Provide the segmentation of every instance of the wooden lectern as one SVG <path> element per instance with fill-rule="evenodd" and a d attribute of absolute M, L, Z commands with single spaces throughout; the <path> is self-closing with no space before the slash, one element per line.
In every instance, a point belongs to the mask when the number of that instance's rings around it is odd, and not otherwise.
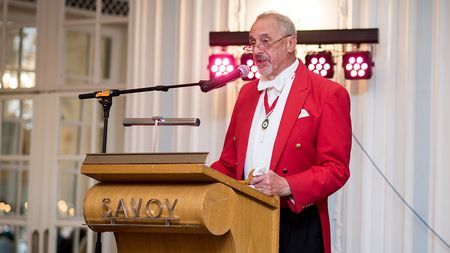
<path fill-rule="evenodd" d="M 202 252 L 245 253 L 278 252 L 279 214 L 279 197 L 270 197 L 259 192 L 250 187 L 204 165 L 207 153 L 169 153 L 141 154 L 88 154 L 81 168 L 81 173 L 99 181 L 86 192 L 84 200 L 84 217 L 87 225 L 96 232 L 113 232 L 116 240 L 118 252 L 162 252 L 179 253 Z"/>

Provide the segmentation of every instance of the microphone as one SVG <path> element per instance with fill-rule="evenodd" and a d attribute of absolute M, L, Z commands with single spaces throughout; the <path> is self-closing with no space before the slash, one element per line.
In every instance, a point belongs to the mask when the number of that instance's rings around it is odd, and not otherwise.
<path fill-rule="evenodd" d="M 248 75 L 250 71 L 250 68 L 246 65 L 240 65 L 234 70 L 225 75 L 218 77 L 212 79 L 208 81 L 201 81 L 199 84 L 201 91 L 205 92 L 205 93 L 210 91 L 224 86 L 228 83 L 237 79 Z"/>

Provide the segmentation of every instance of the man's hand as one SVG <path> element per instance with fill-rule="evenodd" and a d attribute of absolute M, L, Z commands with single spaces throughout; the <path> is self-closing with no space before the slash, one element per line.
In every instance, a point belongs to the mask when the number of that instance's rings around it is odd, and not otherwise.
<path fill-rule="evenodd" d="M 254 185 L 255 189 L 267 195 L 271 196 L 275 195 L 284 196 L 288 196 L 292 194 L 290 187 L 286 179 L 280 176 L 271 170 L 270 169 L 268 173 L 260 176 L 256 176 L 251 180 L 251 184 Z"/>

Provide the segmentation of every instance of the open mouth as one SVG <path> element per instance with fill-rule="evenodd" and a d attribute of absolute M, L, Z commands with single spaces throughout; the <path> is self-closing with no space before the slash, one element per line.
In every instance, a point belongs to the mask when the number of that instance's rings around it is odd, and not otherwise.
<path fill-rule="evenodd" d="M 261 68 L 267 65 L 268 61 L 269 60 L 263 59 L 258 59 L 260 60 L 256 60 L 256 66 L 259 68 Z"/>
<path fill-rule="evenodd" d="M 257 65 L 261 65 L 265 63 L 267 61 L 263 59 L 259 59 L 257 60 L 256 61 Z"/>
<path fill-rule="evenodd" d="M 267 57 L 261 56 L 257 56 L 256 58 L 255 56 L 255 61 L 257 66 L 261 66 L 265 65 L 268 61 Z"/>

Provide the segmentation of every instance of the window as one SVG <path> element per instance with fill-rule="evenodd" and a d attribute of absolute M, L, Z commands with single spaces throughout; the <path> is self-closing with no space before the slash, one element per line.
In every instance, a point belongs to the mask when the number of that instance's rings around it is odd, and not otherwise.
<path fill-rule="evenodd" d="M 28 99 L 7 99 L 1 101 L 1 110 L 2 114 L 1 131 L 0 172 L 0 216 L 25 216 L 28 205 L 28 176 L 31 132 L 32 128 L 32 101 Z"/>

